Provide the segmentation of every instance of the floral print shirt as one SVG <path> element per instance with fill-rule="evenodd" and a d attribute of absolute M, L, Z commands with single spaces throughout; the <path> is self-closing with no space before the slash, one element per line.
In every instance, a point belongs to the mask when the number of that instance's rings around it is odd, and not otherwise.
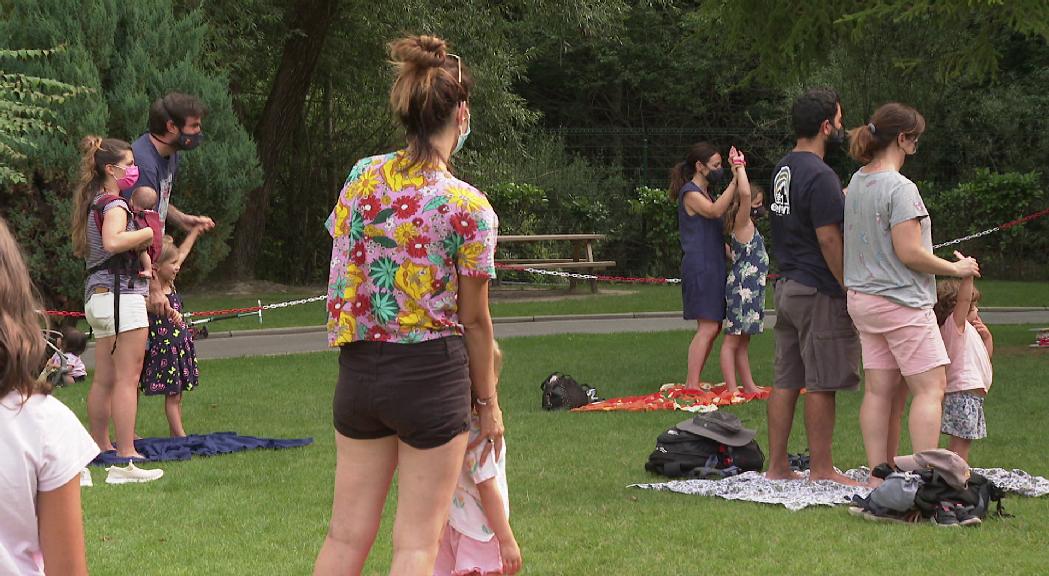
<path fill-rule="evenodd" d="M 408 159 L 406 150 L 360 160 L 350 172 L 326 226 L 333 239 L 327 300 L 329 345 L 334 347 L 362 340 L 415 343 L 464 333 L 458 317 L 457 296 L 459 275 L 495 278 L 494 258 L 498 220 L 485 195 L 442 169 L 416 166 L 406 170 Z"/>

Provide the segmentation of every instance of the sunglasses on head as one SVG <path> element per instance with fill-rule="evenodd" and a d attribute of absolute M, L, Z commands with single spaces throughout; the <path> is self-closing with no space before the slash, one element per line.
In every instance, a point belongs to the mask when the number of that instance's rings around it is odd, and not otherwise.
<path fill-rule="evenodd" d="M 449 53 L 448 52 L 447 56 L 455 59 L 457 63 L 457 78 L 459 83 L 462 84 L 462 64 L 461 57 L 455 54 Z"/>

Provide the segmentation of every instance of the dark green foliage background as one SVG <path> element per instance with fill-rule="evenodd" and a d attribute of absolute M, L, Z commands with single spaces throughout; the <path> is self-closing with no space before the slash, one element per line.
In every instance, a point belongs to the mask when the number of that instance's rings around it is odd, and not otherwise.
<path fill-rule="evenodd" d="M 402 136 L 386 109 L 391 76 L 383 46 L 406 31 L 445 36 L 478 79 L 472 105 L 473 135 L 456 165 L 461 176 L 491 194 L 505 233 L 598 232 L 610 234 L 598 257 L 618 261 L 617 274 L 677 275 L 676 208 L 663 195 L 668 171 L 693 141 L 708 140 L 725 149 L 734 144 L 748 151 L 752 181 L 765 184 L 777 159 L 792 145 L 789 102 L 808 85 L 834 85 L 842 94 L 846 125 L 861 125 L 878 104 L 894 99 L 915 105 L 929 120 L 919 154 L 908 161 L 904 173 L 920 183 L 933 215 L 935 239 L 942 242 L 1049 206 L 1045 160 L 1049 155 L 1049 9 L 1044 2 L 879 2 L 821 0 L 799 4 L 764 0 L 725 2 L 606 0 L 582 3 L 515 0 L 505 2 L 386 0 L 370 3 L 339 2 L 290 145 L 282 150 L 255 272 L 257 278 L 297 284 L 323 283 L 331 244 L 322 226 L 347 171 L 357 159 L 401 146 Z M 295 0 L 141 0 L 0 0 L 0 46 L 7 48 L 65 47 L 65 52 L 43 60 L 3 65 L 94 90 L 55 109 L 67 134 L 37 135 L 22 168 L 31 179 L 28 185 L 0 185 L 0 213 L 10 220 L 28 253 L 33 273 L 53 305 L 77 306 L 83 266 L 71 256 L 65 230 L 79 137 L 90 132 L 132 139 L 144 130 L 148 102 L 171 88 L 198 94 L 209 104 L 205 146 L 184 156 L 174 204 L 190 212 L 212 215 L 220 226 L 202 242 L 181 282 L 187 285 L 222 276 L 233 228 L 262 175 L 253 140 L 287 40 L 302 32 L 292 28 Z M 1043 220 L 961 246 L 979 259 L 990 277 L 1049 279 L 1049 225 Z M 839 152 L 827 158 L 845 182 L 857 165 Z"/>

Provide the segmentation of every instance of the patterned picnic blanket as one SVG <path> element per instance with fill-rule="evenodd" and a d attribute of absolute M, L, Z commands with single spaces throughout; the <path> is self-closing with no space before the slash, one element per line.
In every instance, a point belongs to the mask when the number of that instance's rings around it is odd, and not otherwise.
<path fill-rule="evenodd" d="M 866 498 L 870 491 L 867 487 L 850 487 L 829 481 L 787 480 L 768 480 L 759 472 L 746 472 L 720 480 L 684 480 L 659 483 L 635 484 L 629 486 L 648 490 L 667 491 L 689 495 L 712 496 L 727 499 L 781 505 L 792 511 L 820 505 L 832 506 L 850 503 L 854 493 Z M 1049 479 L 1032 475 L 1020 469 L 1007 470 L 1000 468 L 985 469 L 973 468 L 974 472 L 980 473 L 992 481 L 1006 492 L 1029 497 L 1038 497 L 1049 495 Z M 860 482 L 866 482 L 869 477 L 869 471 L 864 467 L 843 472 L 849 477 Z M 801 473 L 807 476 L 808 470 Z"/>
<path fill-rule="evenodd" d="M 638 412 L 664 410 L 680 410 L 692 412 L 707 412 L 715 410 L 720 406 L 736 405 L 756 400 L 764 400 L 768 398 L 771 389 L 759 386 L 759 392 L 752 394 L 738 393 L 734 395 L 728 393 L 726 385 L 722 383 L 718 384 L 702 383 L 700 391 L 689 391 L 681 384 L 665 384 L 657 392 L 645 395 L 614 398 L 588 404 L 570 411 L 573 412 L 629 411 Z"/>

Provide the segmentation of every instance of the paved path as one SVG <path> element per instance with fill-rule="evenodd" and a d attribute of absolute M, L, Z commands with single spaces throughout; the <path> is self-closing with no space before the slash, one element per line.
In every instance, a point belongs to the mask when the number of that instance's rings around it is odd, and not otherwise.
<path fill-rule="evenodd" d="M 652 332 L 695 329 L 695 322 L 682 320 L 679 312 L 656 312 L 652 313 L 618 314 L 579 316 L 555 316 L 494 319 L 496 337 L 501 338 L 576 333 Z M 325 330 L 321 327 L 307 327 L 227 332 L 212 330 L 208 339 L 196 341 L 198 359 L 207 359 L 303 353 L 328 350 Z M 982 309 L 981 314 L 987 324 L 1036 324 L 1049 326 L 1049 309 L 1003 309 Z M 93 346 L 82 356 L 89 369 L 94 367 Z M 766 327 L 771 328 L 775 320 L 774 311 L 766 315 Z"/>

